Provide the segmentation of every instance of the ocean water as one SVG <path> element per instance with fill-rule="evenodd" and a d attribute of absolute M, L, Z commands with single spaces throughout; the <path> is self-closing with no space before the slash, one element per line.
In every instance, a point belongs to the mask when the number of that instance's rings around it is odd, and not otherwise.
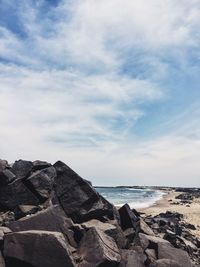
<path fill-rule="evenodd" d="M 99 187 L 95 189 L 105 198 L 110 202 L 115 205 L 117 206 L 121 206 L 125 204 L 126 203 L 128 203 L 131 208 L 145 208 L 155 204 L 155 202 L 162 198 L 162 197 L 165 193 L 162 191 L 149 189 L 145 189 L 125 188 L 109 188 Z"/>

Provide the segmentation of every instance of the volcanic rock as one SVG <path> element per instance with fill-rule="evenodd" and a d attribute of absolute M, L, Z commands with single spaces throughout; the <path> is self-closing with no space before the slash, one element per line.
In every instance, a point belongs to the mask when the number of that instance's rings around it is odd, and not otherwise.
<path fill-rule="evenodd" d="M 59 202 L 68 216 L 72 218 L 74 222 L 80 223 L 92 219 L 97 219 L 105 221 L 107 217 L 107 219 L 118 219 L 118 213 L 115 207 L 97 193 L 90 183 L 83 179 L 71 169 L 61 161 L 59 161 L 54 164 L 54 166 L 57 172 L 57 175 L 55 179 L 55 192 Z"/>
<path fill-rule="evenodd" d="M 9 234 L 5 236 L 4 250 L 4 254 L 5 258 L 13 258 L 30 264 L 34 266 L 41 267 L 53 267 L 57 266 L 62 267 L 75 267 L 75 264 L 71 254 L 70 249 L 64 237 L 61 233 L 55 232 L 41 231 L 37 231 L 27 231 Z"/>
<path fill-rule="evenodd" d="M 21 179 L 18 179 L 3 187 L 0 187 L 0 207 L 1 211 L 3 209 L 14 210 L 19 205 L 36 205 L 40 202 L 38 200 L 23 183 Z"/>
<path fill-rule="evenodd" d="M 80 246 L 78 250 L 79 255 L 81 255 L 82 260 L 79 264 L 78 266 L 81 267 L 98 267 L 103 266 L 101 267 L 105 267 L 113 266 L 112 267 L 118 266 L 121 259 L 120 253 L 118 248 L 114 240 L 110 237 L 106 235 L 101 231 L 92 227 L 94 228 L 90 228 L 82 239 L 80 243 Z"/>

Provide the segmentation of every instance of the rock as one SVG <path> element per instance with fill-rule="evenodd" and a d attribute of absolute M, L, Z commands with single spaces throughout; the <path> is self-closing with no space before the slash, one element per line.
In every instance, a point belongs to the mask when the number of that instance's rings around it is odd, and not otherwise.
<path fill-rule="evenodd" d="M 172 247 L 172 245 L 170 244 L 164 243 L 159 242 L 161 243 L 156 244 L 158 245 L 158 259 L 169 259 L 173 260 L 178 263 L 179 263 L 180 267 L 186 267 L 184 266 L 191 267 L 192 267 L 192 265 L 188 255 L 187 252 L 183 251 L 183 250 Z"/>
<path fill-rule="evenodd" d="M 147 256 L 149 262 L 153 262 L 153 261 L 157 260 L 156 251 L 155 249 L 147 249 L 146 248 L 145 253 Z"/>
<path fill-rule="evenodd" d="M 8 227 L 14 232 L 34 230 L 40 230 L 58 232 L 63 233 L 63 234 L 68 241 L 72 246 L 76 246 L 76 244 L 73 238 L 73 233 L 69 228 L 73 226 L 71 219 L 67 218 L 63 210 L 58 206 L 52 206 L 45 210 L 36 213 L 36 214 L 26 217 L 23 218 L 17 221 L 14 221 L 7 224 Z"/>
<path fill-rule="evenodd" d="M 5 262 L 1 252 L 0 250 L 0 267 L 5 267 Z"/>
<path fill-rule="evenodd" d="M 136 229 L 136 228 L 139 223 L 139 219 L 133 212 L 130 208 L 128 204 L 126 204 L 120 208 L 119 211 L 120 218 L 121 224 L 122 229 L 125 230 L 129 228 L 131 228 Z"/>
<path fill-rule="evenodd" d="M 17 218 L 18 217 L 19 218 L 24 217 L 24 216 L 33 214 L 40 210 L 40 207 L 39 206 L 29 205 L 20 205 L 16 208 L 18 209 L 14 212 L 18 214 Z"/>
<path fill-rule="evenodd" d="M 45 161 L 44 161 L 37 160 L 33 162 L 33 171 L 41 170 L 52 166 L 51 164 Z"/>
<path fill-rule="evenodd" d="M 9 169 L 5 169 L 5 170 L 0 171 L 0 186 L 3 186 L 8 184 L 9 183 L 10 183 L 16 179 L 16 177 Z"/>
<path fill-rule="evenodd" d="M 67 215 L 72 218 L 74 222 L 78 223 L 90 220 L 91 219 L 98 219 L 104 221 L 108 219 L 112 220 L 114 219 L 118 219 L 118 213 L 115 207 L 102 197 L 96 191 L 87 181 L 83 179 L 71 169 L 61 161 L 59 161 L 54 164 L 57 173 L 57 177 L 55 179 L 55 190 L 57 198 L 60 204 L 63 208 Z"/>
<path fill-rule="evenodd" d="M 157 249 L 158 244 L 161 243 L 167 244 L 170 245 L 170 243 L 168 241 L 163 239 L 159 237 L 147 235 L 143 234 L 144 233 L 139 233 L 139 244 L 140 244 L 142 248 L 146 250 L 148 247 L 152 249 Z"/>
<path fill-rule="evenodd" d="M 49 198 L 51 192 L 53 187 L 54 180 L 56 176 L 56 172 L 54 167 L 49 167 L 44 169 L 43 169 L 34 173 L 29 177 L 26 179 L 26 183 L 29 188 L 41 201 Z"/>
<path fill-rule="evenodd" d="M 152 229 L 148 226 L 142 218 L 140 218 L 139 221 L 140 232 L 141 232 L 148 235 L 154 235 L 154 233 Z"/>
<path fill-rule="evenodd" d="M 143 255 L 140 254 L 133 250 L 121 250 L 122 259 L 120 264 L 119 267 L 145 267 L 144 262 L 144 260 Z"/>
<path fill-rule="evenodd" d="M 18 179 L 3 187 L 0 187 L 0 209 L 14 210 L 19 205 L 35 205 L 39 204 L 39 201 L 38 200 L 23 183 L 21 179 Z"/>
<path fill-rule="evenodd" d="M 9 167 L 8 162 L 5 160 L 0 159 L 0 171 L 4 170 Z"/>
<path fill-rule="evenodd" d="M 176 261 L 168 259 L 160 259 L 162 260 L 158 260 L 150 264 L 148 267 L 181 267 L 181 265 L 179 265 Z"/>
<path fill-rule="evenodd" d="M 5 234 L 11 233 L 12 232 L 11 229 L 7 228 L 9 227 L 0 226 L 0 231 L 1 231 Z"/>
<path fill-rule="evenodd" d="M 124 232 L 124 234 L 128 241 L 128 243 L 132 243 L 134 239 L 136 234 L 134 229 L 132 228 L 127 228 Z"/>
<path fill-rule="evenodd" d="M 126 245 L 126 240 L 124 234 L 122 230 L 118 225 L 118 224 L 114 222 L 110 223 L 104 223 L 100 221 L 96 220 L 91 220 L 82 224 L 82 228 L 83 227 L 88 230 L 88 229 L 95 228 L 101 231 L 105 234 L 113 238 L 115 241 L 119 249 L 120 248 L 124 248 Z"/>
<path fill-rule="evenodd" d="M 78 250 L 78 253 L 81 257 L 82 261 L 80 262 L 78 266 L 81 267 L 99 267 L 114 266 L 112 267 L 118 266 L 121 259 L 121 257 L 119 251 L 116 244 L 112 238 L 106 235 L 101 231 L 92 227 L 94 228 L 90 228 L 82 239 L 80 243 L 80 246 Z"/>
<path fill-rule="evenodd" d="M 33 163 L 31 161 L 19 160 L 17 162 L 16 160 L 11 169 L 11 170 L 16 176 L 18 179 L 22 179 L 28 177 L 30 175 L 33 168 Z"/>
<path fill-rule="evenodd" d="M 56 232 L 40 231 L 23 231 L 25 232 L 12 233 L 5 236 L 4 247 L 4 256 L 8 261 L 10 257 L 15 260 L 19 260 L 26 263 L 33 265 L 31 266 L 44 267 L 53 267 L 57 266 L 62 267 L 74 267 L 76 266 L 72 257 L 70 249 L 64 237 L 61 233 Z"/>

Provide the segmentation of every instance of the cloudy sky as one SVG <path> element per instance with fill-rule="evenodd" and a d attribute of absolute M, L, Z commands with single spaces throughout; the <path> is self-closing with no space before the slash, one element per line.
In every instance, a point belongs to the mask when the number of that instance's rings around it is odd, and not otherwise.
<path fill-rule="evenodd" d="M 0 158 L 6 158 L 11 162 L 17 159 L 45 159 L 52 162 L 61 159 L 74 169 L 82 176 L 90 180 L 96 185 L 161 185 L 200 186 L 200 0 L 43 0 L 0 0 Z"/>

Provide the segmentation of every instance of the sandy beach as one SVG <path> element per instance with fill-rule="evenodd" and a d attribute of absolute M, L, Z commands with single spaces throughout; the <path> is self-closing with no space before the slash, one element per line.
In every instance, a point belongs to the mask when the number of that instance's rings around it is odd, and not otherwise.
<path fill-rule="evenodd" d="M 196 235 L 196 236 L 200 237 L 200 198 L 195 198 L 192 202 L 191 204 L 184 204 L 180 202 L 180 200 L 174 198 L 182 193 L 179 192 L 169 191 L 163 197 L 161 200 L 157 201 L 154 205 L 144 209 L 140 209 L 140 211 L 144 212 L 146 215 L 150 215 L 154 216 L 160 213 L 168 211 L 175 212 L 179 212 L 177 213 L 183 214 L 185 223 L 186 222 L 195 225 L 196 229 L 197 230 L 191 230 L 192 234 Z"/>

